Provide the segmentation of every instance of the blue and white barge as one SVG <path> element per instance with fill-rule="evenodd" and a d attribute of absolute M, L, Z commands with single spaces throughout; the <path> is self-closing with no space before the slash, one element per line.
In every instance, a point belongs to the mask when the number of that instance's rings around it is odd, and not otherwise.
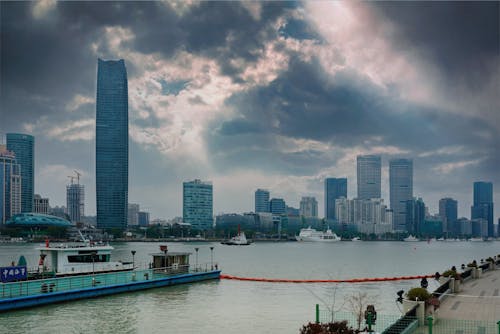
<path fill-rule="evenodd" d="M 91 271 L 83 271 L 73 262 L 76 267 L 67 267 L 64 272 L 49 267 L 43 260 L 39 263 L 41 270 L 54 273 L 50 278 L 36 279 L 28 279 L 26 266 L 13 266 L 0 268 L 0 312 L 10 311 L 23 308 L 39 306 L 48 304 L 109 295 L 120 293 L 195 282 L 220 278 L 220 271 L 217 266 L 209 265 L 191 267 L 189 263 L 190 252 L 168 252 L 166 246 L 161 246 L 162 253 L 151 254 L 153 258 L 148 269 L 139 270 L 134 268 L 134 263 L 117 264 L 109 265 L 108 246 L 99 254 L 102 265 L 96 268 L 96 257 L 99 253 L 95 251 L 88 252 L 87 246 L 80 249 L 81 254 L 76 254 L 72 251 L 57 251 L 58 248 L 47 246 L 40 251 L 48 256 L 47 252 L 54 252 L 50 264 L 60 261 L 60 253 L 69 256 L 81 256 L 89 270 L 92 266 Z M 91 250 L 94 245 L 88 245 Z M 90 254 L 92 258 L 86 258 Z"/>

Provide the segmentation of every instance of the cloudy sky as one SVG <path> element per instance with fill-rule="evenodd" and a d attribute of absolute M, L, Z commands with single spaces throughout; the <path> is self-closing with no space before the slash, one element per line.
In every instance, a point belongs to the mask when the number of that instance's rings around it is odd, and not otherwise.
<path fill-rule="evenodd" d="M 91 3 L 42 1 L 34 2 L 1 2 L 0 133 L 23 132 L 36 136 L 36 192 L 49 197 L 51 205 L 65 204 L 65 185 L 73 170 L 81 171 L 86 189 L 86 214 L 95 214 L 95 102 L 97 59 L 125 59 L 129 81 L 129 118 L 130 140 L 129 201 L 139 203 L 155 217 L 167 218 L 182 215 L 182 182 L 198 178 L 214 182 L 214 213 L 253 211 L 253 193 L 257 187 L 270 189 L 272 197 L 284 197 L 288 204 L 297 208 L 302 195 L 316 196 L 323 214 L 323 181 L 325 177 L 348 177 L 348 196 L 356 196 L 356 155 L 361 154 L 381 154 L 383 163 L 383 195 L 388 203 L 388 160 L 403 156 L 414 159 L 414 195 L 422 197 L 432 212 L 436 212 L 439 198 L 450 196 L 459 200 L 459 215 L 469 217 L 474 180 L 494 181 L 496 213 L 500 206 L 500 100 L 499 3 L 361 2 L 200 2 L 192 1 Z"/>

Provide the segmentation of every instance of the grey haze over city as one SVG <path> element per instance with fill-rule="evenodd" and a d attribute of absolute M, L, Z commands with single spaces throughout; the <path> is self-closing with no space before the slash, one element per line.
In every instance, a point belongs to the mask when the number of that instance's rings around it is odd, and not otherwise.
<path fill-rule="evenodd" d="M 50 198 L 50 205 L 65 205 L 65 187 L 74 169 L 81 172 L 86 191 L 86 214 L 95 214 L 95 106 L 97 59 L 124 59 L 128 73 L 129 97 L 129 202 L 138 203 L 154 217 L 169 218 L 182 215 L 182 182 L 197 178 L 214 182 L 214 213 L 253 211 L 255 189 L 269 188 L 272 197 L 283 197 L 290 206 L 297 207 L 301 196 L 316 196 L 322 216 L 324 177 L 348 177 L 348 197 L 356 197 L 356 155 L 377 154 L 382 156 L 382 196 L 389 205 L 388 160 L 396 157 L 414 159 L 414 196 L 422 197 L 432 212 L 437 212 L 439 198 L 452 197 L 458 200 L 459 216 L 470 216 L 473 181 L 493 181 L 496 212 L 500 206 L 500 31 L 498 2 L 290 2 L 207 2 L 185 1 L 151 2 L 1 2 L 0 133 L 17 132 L 33 134 L 36 139 L 35 192 Z"/>

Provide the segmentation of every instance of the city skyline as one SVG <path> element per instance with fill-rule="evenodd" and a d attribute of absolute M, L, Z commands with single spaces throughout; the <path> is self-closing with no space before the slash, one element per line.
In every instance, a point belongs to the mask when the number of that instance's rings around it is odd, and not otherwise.
<path fill-rule="evenodd" d="M 263 187 L 296 208 L 302 196 L 316 196 L 319 212 L 323 214 L 323 180 L 328 177 L 348 177 L 348 198 L 356 198 L 356 156 L 371 154 L 382 156 L 382 197 L 389 203 L 388 160 L 405 157 L 414 160 L 414 196 L 422 197 L 432 212 L 438 212 L 439 199 L 451 197 L 458 201 L 458 216 L 470 217 L 474 181 L 492 181 L 497 222 L 500 196 L 499 156 L 498 79 L 498 3 L 459 3 L 450 8 L 443 2 L 424 7 L 417 3 L 303 3 L 289 4 L 205 3 L 175 7 L 167 3 L 84 4 L 39 2 L 35 3 L 1 3 L 2 31 L 0 134 L 15 132 L 36 136 L 35 192 L 51 199 L 51 205 L 65 204 L 66 175 L 75 169 L 83 172 L 87 192 L 86 213 L 95 215 L 95 60 L 124 58 L 129 68 L 130 112 L 130 145 L 129 202 L 148 206 L 153 217 L 174 217 L 182 214 L 182 181 L 198 178 L 214 182 L 214 212 L 252 212 L 255 188 Z M 333 18 L 342 23 L 337 32 L 327 29 Z M 105 14 L 97 19 L 89 19 L 95 11 Z M 150 20 L 141 19 L 140 12 L 146 13 Z M 380 63 L 370 57 L 380 53 Z M 348 14 L 354 19 L 348 22 L 342 18 Z M 214 19 L 223 22 L 215 30 Z M 463 35 L 459 42 L 449 36 Z M 439 17 L 447 14 L 446 26 Z M 363 45 L 364 52 L 352 45 Z M 422 20 L 428 23 L 420 30 Z M 354 35 L 356 43 L 348 43 Z"/>

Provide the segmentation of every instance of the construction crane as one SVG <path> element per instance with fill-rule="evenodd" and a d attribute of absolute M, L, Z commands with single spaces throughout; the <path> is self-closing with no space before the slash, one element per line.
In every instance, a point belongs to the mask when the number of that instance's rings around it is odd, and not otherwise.
<path fill-rule="evenodd" d="M 76 176 L 77 180 L 77 184 L 79 184 L 79 181 L 81 175 L 83 175 L 76 170 L 73 171 L 76 173 L 77 177 Z"/>

